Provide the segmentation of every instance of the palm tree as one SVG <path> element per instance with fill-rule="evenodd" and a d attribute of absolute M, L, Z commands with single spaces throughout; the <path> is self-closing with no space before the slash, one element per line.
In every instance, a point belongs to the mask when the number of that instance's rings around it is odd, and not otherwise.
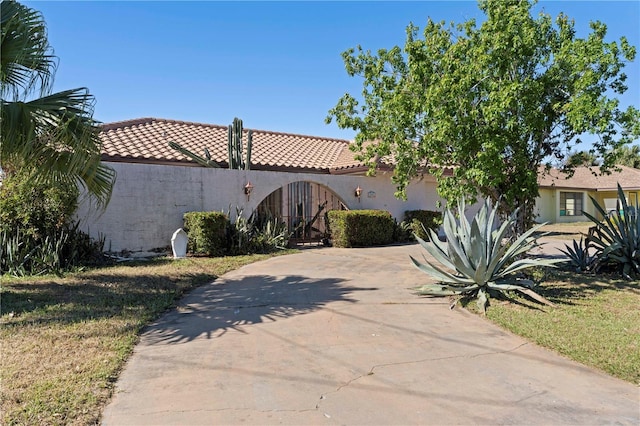
<path fill-rule="evenodd" d="M 0 160 L 5 173 L 10 174 L 12 169 L 23 167 L 34 167 L 38 178 L 50 182 L 73 185 L 78 183 L 104 207 L 109 201 L 115 177 L 115 171 L 100 162 L 99 123 L 93 119 L 94 98 L 85 87 L 51 93 L 53 79 L 58 62 L 48 41 L 45 22 L 41 13 L 12 0 L 2 0 L 0 4 L 1 11 L 0 90 L 1 95 L 0 140 Z"/>
<path fill-rule="evenodd" d="M 619 154 L 618 164 L 638 169 L 640 169 L 640 145 L 625 145 L 617 150 L 618 156 Z"/>
<path fill-rule="evenodd" d="M 587 151 L 578 151 L 568 156 L 565 162 L 566 166 L 599 166 L 601 161 L 596 155 Z"/>

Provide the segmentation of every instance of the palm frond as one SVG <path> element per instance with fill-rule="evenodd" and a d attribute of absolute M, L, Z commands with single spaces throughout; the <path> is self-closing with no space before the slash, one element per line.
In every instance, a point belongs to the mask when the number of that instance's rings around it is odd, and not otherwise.
<path fill-rule="evenodd" d="M 0 77 L 1 91 L 4 99 L 5 94 L 10 94 L 13 100 L 23 97 L 37 89 L 40 97 L 49 91 L 52 78 L 55 72 L 57 62 L 48 41 L 45 22 L 41 13 L 14 1 L 2 1 L 0 17 L 1 25 Z"/>
<path fill-rule="evenodd" d="M 20 158 L 38 166 L 43 179 L 62 179 L 62 174 L 69 175 L 68 181 L 78 181 L 90 193 L 96 197 L 99 205 L 104 206 L 109 200 L 115 177 L 114 171 L 100 162 L 100 152 L 101 146 L 98 123 L 91 118 L 94 99 L 84 87 L 60 92 L 26 102 L 2 102 L 0 127 L 3 137 L 0 153 L 2 159 Z"/>

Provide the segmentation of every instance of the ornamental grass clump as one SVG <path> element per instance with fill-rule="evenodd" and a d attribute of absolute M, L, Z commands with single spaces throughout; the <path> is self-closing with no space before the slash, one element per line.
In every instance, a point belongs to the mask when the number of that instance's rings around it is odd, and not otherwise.
<path fill-rule="evenodd" d="M 508 242 L 508 235 L 515 225 L 517 218 L 517 210 L 512 213 L 509 218 L 496 228 L 497 209 L 492 209 L 488 199 L 470 224 L 464 214 L 465 205 L 463 200 L 458 203 L 458 220 L 450 209 L 444 212 L 444 231 L 447 241 L 441 242 L 434 230 L 429 230 L 428 241 L 416 237 L 423 248 L 443 266 L 438 266 L 424 258 L 424 263 L 410 257 L 416 267 L 440 281 L 436 284 L 426 284 L 417 289 L 420 295 L 444 296 L 460 296 L 464 298 L 476 298 L 479 309 L 484 313 L 489 305 L 489 296 L 496 296 L 506 291 L 518 291 L 541 303 L 553 306 L 551 302 L 533 291 L 534 282 L 515 273 L 525 269 L 538 266 L 551 266 L 565 260 L 521 258 L 538 243 L 533 235 L 543 224 L 537 225 L 520 235 L 512 242 Z"/>

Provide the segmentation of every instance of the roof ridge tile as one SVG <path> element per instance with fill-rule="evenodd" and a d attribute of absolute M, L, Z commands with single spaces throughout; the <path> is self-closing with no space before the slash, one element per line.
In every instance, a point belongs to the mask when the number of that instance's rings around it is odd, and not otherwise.
<path fill-rule="evenodd" d="M 129 127 L 156 122 L 184 125 L 190 125 L 209 128 L 227 129 L 228 126 L 224 125 L 197 122 L 162 118 L 150 117 L 143 117 L 134 119 L 112 122 L 102 124 L 101 127 L 103 131 L 114 130 L 120 128 Z M 312 139 L 318 139 L 345 143 L 347 145 L 351 143 L 351 140 L 336 138 L 310 135 L 277 131 L 257 129 L 245 128 L 244 131 L 252 130 L 259 133 L 270 135 L 297 137 Z"/>
<path fill-rule="evenodd" d="M 158 119 L 151 117 L 142 117 L 144 118 L 139 118 L 119 121 L 106 123 L 102 123 L 100 126 L 102 131 L 106 131 L 113 130 L 120 128 L 129 127 L 152 122 Z"/>

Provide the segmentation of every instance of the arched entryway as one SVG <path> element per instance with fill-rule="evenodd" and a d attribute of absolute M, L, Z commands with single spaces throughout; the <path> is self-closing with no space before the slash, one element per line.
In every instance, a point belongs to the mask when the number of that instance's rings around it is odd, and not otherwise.
<path fill-rule="evenodd" d="M 263 199 L 256 209 L 259 215 L 266 215 L 278 218 L 285 222 L 292 235 L 292 243 L 319 241 L 326 236 L 327 228 L 325 221 L 325 213 L 330 210 L 347 210 L 346 205 L 335 192 L 323 185 L 308 181 L 297 181 L 277 189 Z"/>

